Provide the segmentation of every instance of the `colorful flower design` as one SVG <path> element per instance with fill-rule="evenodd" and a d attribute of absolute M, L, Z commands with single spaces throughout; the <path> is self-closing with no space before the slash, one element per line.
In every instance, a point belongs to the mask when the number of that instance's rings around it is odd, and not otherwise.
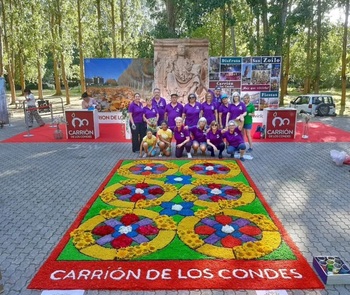
<path fill-rule="evenodd" d="M 210 208 L 196 212 L 196 216 L 186 217 L 179 222 L 178 227 L 178 234 L 181 240 L 190 247 L 201 253 L 214 257 L 225 259 L 255 259 L 267 255 L 279 247 L 282 240 L 277 228 L 270 219 L 263 215 L 250 213 L 232 209 L 223 209 L 219 211 Z"/>
<path fill-rule="evenodd" d="M 180 188 L 179 192 L 182 198 L 186 201 L 191 201 L 195 203 L 195 205 L 202 206 L 210 207 L 214 206 L 222 208 L 231 208 L 240 206 L 245 205 L 251 202 L 255 199 L 255 194 L 252 188 L 242 183 L 236 182 L 238 183 L 221 180 L 220 181 L 214 180 L 204 180 L 200 179 L 193 182 L 193 185 L 187 185 Z"/>
<path fill-rule="evenodd" d="M 92 234 L 96 237 L 96 243 L 101 246 L 108 247 L 110 246 L 116 249 L 128 247 L 132 245 L 137 245 L 142 243 L 146 243 L 152 240 L 153 236 L 158 234 L 159 230 L 156 226 L 153 220 L 149 218 L 140 219 L 140 217 L 134 214 L 130 213 L 124 215 L 120 218 L 109 219 L 104 222 L 96 227 L 92 230 Z"/>
<path fill-rule="evenodd" d="M 154 160 L 150 161 L 146 160 L 139 160 L 133 162 L 129 164 L 124 165 L 118 169 L 118 173 L 123 176 L 136 179 L 137 178 L 160 178 L 166 175 L 171 175 L 175 174 L 178 170 L 178 166 L 171 162 L 158 160 Z"/>
<path fill-rule="evenodd" d="M 138 208 L 145 208 L 160 205 L 162 201 L 169 201 L 176 196 L 177 192 L 176 187 L 170 184 L 163 184 L 165 183 L 160 181 L 149 179 L 143 179 L 143 181 L 135 179 L 128 179 L 130 180 L 125 180 L 111 186 L 102 191 L 100 194 L 101 199 L 106 203 L 119 207 Z"/>
<path fill-rule="evenodd" d="M 192 216 L 194 215 L 194 211 L 191 209 L 194 205 L 193 202 L 183 202 L 179 203 L 169 202 L 163 202 L 161 205 L 162 208 L 165 208 L 159 213 L 162 215 L 175 216 L 173 215 L 188 216 Z"/>
<path fill-rule="evenodd" d="M 194 231 L 203 238 L 204 242 L 208 244 L 226 247 L 227 248 L 232 248 L 242 244 L 249 241 L 253 242 L 261 240 L 261 235 L 262 231 L 257 226 L 246 219 L 240 218 L 236 218 L 229 216 L 221 215 L 217 215 L 210 218 L 205 218 L 200 221 L 196 226 Z"/>
<path fill-rule="evenodd" d="M 190 175 L 193 177 L 201 178 L 206 178 L 209 176 L 215 176 L 215 178 L 227 178 L 237 176 L 240 172 L 240 168 L 236 162 L 227 162 L 211 160 L 210 161 L 195 160 L 191 161 L 191 162 L 181 166 L 180 169 L 181 172 L 186 175 Z"/>

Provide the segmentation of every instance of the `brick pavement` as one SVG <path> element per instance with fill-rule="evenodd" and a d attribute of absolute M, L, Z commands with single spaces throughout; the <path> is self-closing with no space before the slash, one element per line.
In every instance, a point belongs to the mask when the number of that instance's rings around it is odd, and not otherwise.
<path fill-rule="evenodd" d="M 8 144 L 0 143 L 0 266 L 6 295 L 39 295 L 40 291 L 26 289 L 27 285 L 35 273 L 57 244 L 80 210 L 119 159 L 136 158 L 136 154 L 131 154 L 129 144 L 99 143 L 82 143 Z M 343 150 L 350 154 L 350 143 L 256 143 L 254 147 L 254 161 L 245 161 L 244 165 L 261 192 L 307 260 L 311 263 L 313 255 L 338 255 L 350 263 L 350 222 L 348 221 L 350 209 L 350 166 L 336 167 L 328 156 L 331 149 Z M 118 291 L 85 291 L 89 295 L 160 294 L 197 295 L 242 294 L 254 295 L 254 291 L 195 290 L 191 291 L 128 292 Z M 327 286 L 325 291 L 288 291 L 288 294 L 339 294 L 343 295 L 350 294 L 350 285 Z M 12 122 L 13 127 L 5 127 L 0 130 L 0 141 L 25 130 L 23 120 L 15 118 Z M 318 119 L 345 130 L 350 130 L 350 118 L 344 117 Z"/>

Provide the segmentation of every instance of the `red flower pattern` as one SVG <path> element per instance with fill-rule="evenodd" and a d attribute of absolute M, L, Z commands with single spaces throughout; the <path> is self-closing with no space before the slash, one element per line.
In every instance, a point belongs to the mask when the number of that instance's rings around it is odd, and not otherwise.
<path fill-rule="evenodd" d="M 131 196 L 130 200 L 131 202 L 135 202 L 135 203 L 140 200 L 145 200 L 146 198 L 144 195 L 140 194 L 133 194 L 135 195 Z"/>
<path fill-rule="evenodd" d="M 242 244 L 242 241 L 239 239 L 228 235 L 228 236 L 225 237 L 221 239 L 221 244 L 226 248 L 232 248 L 236 246 L 238 246 Z"/>
<path fill-rule="evenodd" d="M 133 240 L 133 239 L 124 234 L 123 234 L 116 238 L 110 243 L 112 247 L 117 249 L 122 248 L 128 247 L 132 244 Z"/>
<path fill-rule="evenodd" d="M 145 183 L 138 183 L 138 185 L 137 183 L 135 187 L 138 188 L 142 189 L 150 187 L 149 186 L 149 184 Z"/>
<path fill-rule="evenodd" d="M 144 235 L 154 235 L 158 234 L 159 230 L 159 229 L 151 225 L 147 225 L 143 226 L 140 226 L 137 230 L 138 233 Z"/>
<path fill-rule="evenodd" d="M 190 168 L 192 171 L 202 171 L 203 169 L 202 168 L 197 166 L 194 166 Z"/>
<path fill-rule="evenodd" d="M 233 222 L 232 217 L 225 215 L 216 215 L 215 217 L 216 221 L 222 224 L 223 225 L 227 225 L 232 223 Z"/>
<path fill-rule="evenodd" d="M 208 171 L 204 174 L 209 175 L 213 175 L 218 174 L 214 171 Z"/>
<path fill-rule="evenodd" d="M 92 233 L 95 235 L 103 236 L 111 234 L 115 231 L 113 227 L 106 225 L 101 225 L 103 226 L 99 226 L 93 229 Z"/>
<path fill-rule="evenodd" d="M 164 192 L 162 188 L 159 187 L 155 188 L 149 189 L 149 194 L 155 195 L 159 195 L 164 194 Z"/>
<path fill-rule="evenodd" d="M 221 187 L 221 185 L 219 184 L 212 183 L 207 186 L 211 189 L 220 189 Z"/>
<path fill-rule="evenodd" d="M 224 171 L 222 172 L 227 171 L 231 170 L 227 167 L 225 166 L 221 166 L 217 168 L 219 171 Z"/>
<path fill-rule="evenodd" d="M 193 188 L 192 193 L 197 195 L 201 195 L 206 193 L 206 190 L 201 188 L 195 188 L 197 189 L 194 189 Z"/>
<path fill-rule="evenodd" d="M 123 187 L 125 188 L 122 188 L 115 190 L 114 194 L 119 195 L 126 195 L 131 193 L 131 190 L 127 188 Z"/>
<path fill-rule="evenodd" d="M 195 233 L 199 235 L 210 235 L 214 233 L 215 233 L 216 230 L 213 228 L 209 226 L 205 225 L 201 225 L 196 227 L 195 228 Z"/>
<path fill-rule="evenodd" d="M 120 221 L 121 221 L 123 225 L 128 226 L 134 223 L 139 221 L 140 220 L 138 216 L 135 214 L 129 213 L 131 214 L 125 214 L 125 215 L 121 217 Z"/>
<path fill-rule="evenodd" d="M 234 196 L 237 195 L 241 194 L 241 191 L 237 189 L 229 189 L 225 190 L 225 192 L 226 194 Z"/>

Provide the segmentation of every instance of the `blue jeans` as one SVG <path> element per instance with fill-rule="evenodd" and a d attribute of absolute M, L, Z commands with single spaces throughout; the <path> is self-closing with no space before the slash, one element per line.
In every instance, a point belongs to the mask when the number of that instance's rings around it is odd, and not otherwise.
<path fill-rule="evenodd" d="M 227 153 L 231 155 L 235 155 L 233 154 L 237 151 L 244 150 L 246 150 L 246 146 L 245 143 L 242 143 L 240 144 L 236 147 L 232 146 L 228 146 L 227 149 Z"/>

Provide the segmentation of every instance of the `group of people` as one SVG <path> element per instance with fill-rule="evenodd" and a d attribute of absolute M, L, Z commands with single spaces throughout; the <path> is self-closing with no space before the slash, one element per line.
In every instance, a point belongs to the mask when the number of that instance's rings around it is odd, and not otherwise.
<path fill-rule="evenodd" d="M 160 96 L 160 89 L 154 89 L 154 97 L 146 99 L 145 106 L 141 101 L 141 95 L 137 92 L 129 106 L 128 113 L 132 139 L 132 152 L 140 152 L 140 157 L 145 157 L 160 156 L 171 156 L 171 141 L 175 138 L 175 157 L 181 158 L 185 150 L 188 158 L 192 158 L 192 149 L 194 154 L 202 153 L 204 156 L 208 150 L 213 158 L 217 154 L 221 160 L 225 148 L 229 157 L 234 157 L 235 153 L 239 151 L 239 158 L 244 162 L 244 153 L 253 151 L 251 132 L 254 113 L 255 109 L 248 94 L 244 95 L 242 102 L 239 92 L 233 92 L 231 102 L 228 95 L 221 92 L 221 87 L 217 86 L 214 91 L 208 90 L 203 102 L 198 101 L 195 93 L 188 94 L 188 102 L 184 105 L 178 102 L 178 94 L 171 94 L 170 103 Z M 245 142 L 245 136 L 248 141 L 248 148 Z"/>

